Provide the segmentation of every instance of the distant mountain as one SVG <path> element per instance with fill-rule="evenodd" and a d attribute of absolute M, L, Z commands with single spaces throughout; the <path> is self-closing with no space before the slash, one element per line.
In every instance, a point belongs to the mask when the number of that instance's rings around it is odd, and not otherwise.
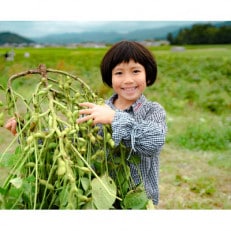
<path fill-rule="evenodd" d="M 194 22 L 190 23 L 190 21 L 187 25 L 183 26 L 182 25 L 168 26 L 158 28 L 137 30 L 125 33 L 119 32 L 120 31 L 114 32 L 115 31 L 107 32 L 100 31 L 90 32 L 72 33 L 52 34 L 44 37 L 29 39 L 31 38 L 26 38 L 17 34 L 8 32 L 0 32 L 0 45 L 7 43 L 14 43 L 18 44 L 23 43 L 28 43 L 53 44 L 57 44 L 64 45 L 74 43 L 99 42 L 97 43 L 113 43 L 117 42 L 121 40 L 133 40 L 137 41 L 150 40 L 163 40 L 167 39 L 168 34 L 170 34 L 174 37 L 176 37 L 180 30 L 186 28 L 190 29 L 193 25 L 197 24 Z M 222 21 L 217 22 L 209 22 L 209 23 L 217 27 L 227 26 L 231 26 L 231 21 L 226 22 Z M 208 23 L 208 22 L 197 22 L 199 24 Z"/>
<path fill-rule="evenodd" d="M 29 43 L 34 43 L 34 41 L 21 36 L 13 33 L 7 32 L 4 32 L 0 33 L 0 45 L 2 45 L 6 43 L 14 44 Z"/>
<path fill-rule="evenodd" d="M 100 31 L 96 32 L 92 32 L 72 33 L 54 34 L 39 38 L 34 38 L 35 41 L 39 43 L 48 44 L 52 43 L 61 44 L 79 43 L 88 42 L 94 42 L 113 43 L 118 41 L 127 39 L 128 40 L 134 40 L 138 41 L 149 40 L 153 40 L 166 39 L 168 33 L 176 34 L 181 28 L 181 26 L 169 26 L 165 27 L 152 29 L 148 29 L 138 30 L 126 33 L 112 32 L 104 32 Z"/>

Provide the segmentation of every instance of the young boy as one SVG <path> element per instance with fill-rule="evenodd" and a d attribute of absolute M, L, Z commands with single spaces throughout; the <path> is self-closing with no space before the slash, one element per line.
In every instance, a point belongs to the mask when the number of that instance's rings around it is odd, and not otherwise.
<path fill-rule="evenodd" d="M 80 110 L 80 114 L 85 116 L 78 119 L 76 123 L 82 123 L 92 118 L 95 124 L 111 124 L 112 130 L 112 137 L 117 146 L 121 141 L 132 151 L 128 153 L 127 158 L 133 180 L 136 185 L 143 183 L 147 195 L 153 202 L 156 206 L 158 204 L 159 196 L 158 182 L 159 174 L 159 155 L 165 140 L 167 130 L 165 117 L 166 117 L 165 111 L 161 105 L 156 102 L 148 101 L 143 94 L 146 87 L 154 84 L 157 74 L 157 65 L 155 60 L 150 51 L 140 44 L 136 42 L 128 41 L 121 41 L 110 48 L 103 58 L 100 68 L 103 82 L 113 89 L 115 93 L 107 100 L 105 105 L 98 105 L 88 102 L 79 104 L 87 109 Z M 15 118 L 11 118 L 4 126 L 15 135 L 17 124 Z M 138 167 L 129 161 L 131 155 L 139 155 L 141 160 Z"/>
<path fill-rule="evenodd" d="M 132 177 L 136 185 L 143 183 L 148 198 L 152 199 L 153 203 L 157 206 L 159 199 L 158 179 L 159 177 L 159 155 L 165 140 L 167 130 L 166 123 L 166 113 L 162 106 L 156 102 L 148 101 L 143 94 L 146 87 L 151 85 L 155 82 L 157 74 L 157 65 L 155 60 L 150 51 L 140 44 L 136 42 L 128 41 L 122 41 L 112 46 L 105 55 L 101 63 L 101 73 L 103 82 L 113 89 L 115 93 L 106 101 L 106 105 L 96 105 L 89 102 L 79 104 L 87 109 L 80 110 L 80 114 L 85 115 L 78 119 L 76 123 L 81 123 L 93 118 L 94 124 L 111 124 L 112 130 L 112 137 L 116 145 L 122 142 L 133 151 L 128 154 L 128 164 L 130 168 Z M 141 160 L 137 167 L 133 163 L 129 162 L 130 155 L 139 155 Z"/>

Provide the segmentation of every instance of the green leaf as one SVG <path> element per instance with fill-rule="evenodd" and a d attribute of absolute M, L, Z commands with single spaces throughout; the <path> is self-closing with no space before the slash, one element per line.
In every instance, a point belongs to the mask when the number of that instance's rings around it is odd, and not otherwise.
<path fill-rule="evenodd" d="M 144 190 L 138 189 L 136 189 L 128 192 L 124 199 L 124 205 L 125 209 L 146 209 L 146 206 L 148 202 L 148 199 Z"/>
<path fill-rule="evenodd" d="M 80 177 L 81 184 L 85 192 L 86 191 L 89 189 L 90 184 L 90 180 L 88 178 L 84 177 L 82 177 L 81 179 Z"/>
<path fill-rule="evenodd" d="M 112 206 L 115 201 L 116 197 L 116 186 L 114 182 L 109 176 L 105 175 L 104 175 L 99 178 L 101 179 L 95 178 L 93 179 L 91 184 L 92 188 L 92 194 L 93 202 L 97 209 L 109 209 L 113 207 L 114 206 Z M 110 195 L 109 193 L 110 191 Z"/>
<path fill-rule="evenodd" d="M 96 208 L 92 200 L 88 202 L 81 208 L 87 210 L 89 209 L 90 210 L 95 210 Z"/>

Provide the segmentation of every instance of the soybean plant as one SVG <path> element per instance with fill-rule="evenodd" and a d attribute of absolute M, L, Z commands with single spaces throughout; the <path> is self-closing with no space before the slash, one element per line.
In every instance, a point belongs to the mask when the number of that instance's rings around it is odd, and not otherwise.
<path fill-rule="evenodd" d="M 0 207 L 6 209 L 116 209 L 115 204 L 120 204 L 120 208 L 146 208 L 148 203 L 145 193 L 142 187 L 135 190 L 126 160 L 128 150 L 122 143 L 116 147 L 111 136 L 111 128 L 107 125 L 98 125 L 94 126 L 91 120 L 81 124 L 76 123 L 80 111 L 79 103 L 86 101 L 101 104 L 105 101 L 97 96 L 83 80 L 71 74 L 59 70 L 47 69 L 45 65 L 40 65 L 37 69 L 24 72 L 11 76 L 8 81 L 6 92 L 8 114 L 15 117 L 17 121 L 17 135 L 14 140 L 18 144 L 15 153 L 17 159 L 10 168 L 8 175 L 0 189 Z M 17 79 L 22 78 L 26 81 L 28 76 L 34 75 L 37 79 L 33 93 L 29 97 L 25 97 L 13 88 L 13 84 Z M 9 146 L 0 158 L 0 162 L 7 153 Z"/>

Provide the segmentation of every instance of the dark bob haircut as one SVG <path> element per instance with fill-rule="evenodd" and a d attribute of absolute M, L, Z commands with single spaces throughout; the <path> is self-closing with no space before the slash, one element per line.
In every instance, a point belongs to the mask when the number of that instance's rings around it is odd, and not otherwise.
<path fill-rule="evenodd" d="M 147 86 L 148 86 L 152 85 L 155 81 L 157 76 L 157 64 L 154 57 L 150 51 L 142 45 L 140 43 L 132 41 L 122 41 L 113 45 L 107 52 L 103 58 L 101 62 L 100 68 L 103 82 L 110 87 L 112 87 L 112 71 L 115 66 L 123 62 L 127 63 L 131 60 L 135 60 L 133 61 L 141 64 L 145 68 L 146 76 L 146 82 Z"/>

